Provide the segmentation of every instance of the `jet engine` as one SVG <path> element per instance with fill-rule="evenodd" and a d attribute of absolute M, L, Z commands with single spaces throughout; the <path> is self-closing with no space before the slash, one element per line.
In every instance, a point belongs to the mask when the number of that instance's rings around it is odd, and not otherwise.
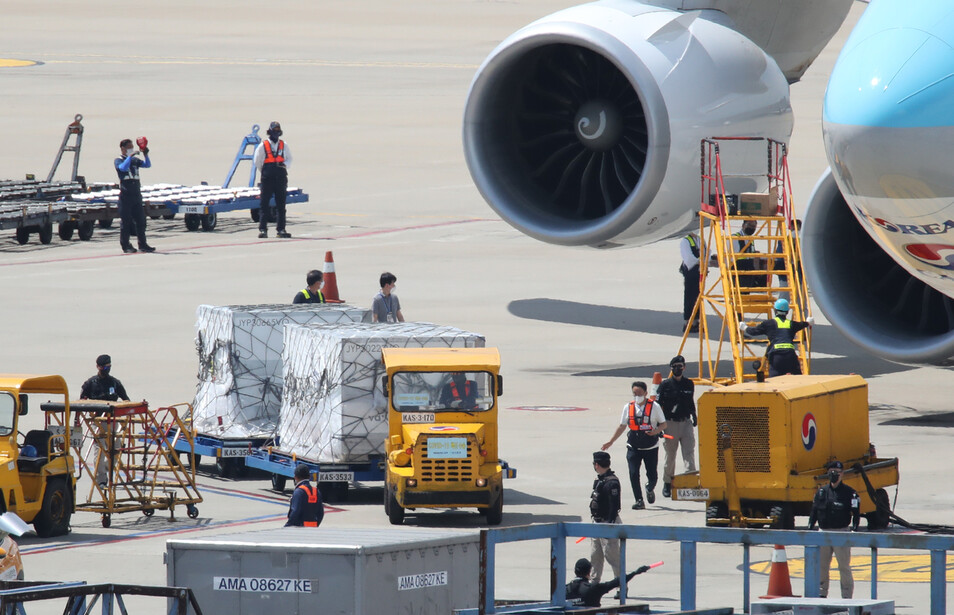
<path fill-rule="evenodd" d="M 804 222 L 803 265 L 815 301 L 831 323 L 853 342 L 878 356 L 899 363 L 949 365 L 954 357 L 954 300 L 914 275 L 899 263 L 901 259 L 888 253 L 873 238 L 864 225 L 891 225 L 888 221 L 870 218 L 862 213 L 860 218 L 852 211 L 829 170 L 819 181 L 812 194 Z"/>
<path fill-rule="evenodd" d="M 466 160 L 476 185 L 491 207 L 508 223 L 536 239 L 559 245 L 605 247 L 645 244 L 680 233 L 692 225 L 700 202 L 700 140 L 712 136 L 764 136 L 787 142 L 793 126 L 788 81 L 774 60 L 746 37 L 732 29 L 727 16 L 715 11 L 678 12 L 627 0 L 605 0 L 563 10 L 530 24 L 501 43 L 483 63 L 472 83 L 464 114 L 463 136 Z M 765 189 L 752 178 L 728 180 L 727 192 Z"/>

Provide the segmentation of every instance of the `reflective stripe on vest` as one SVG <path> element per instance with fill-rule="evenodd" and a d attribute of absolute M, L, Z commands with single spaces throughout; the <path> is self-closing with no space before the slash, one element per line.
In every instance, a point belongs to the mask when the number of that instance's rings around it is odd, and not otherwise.
<path fill-rule="evenodd" d="M 452 394 L 455 399 L 460 400 L 462 399 L 457 388 L 456 383 L 452 380 L 450 384 Z M 465 396 L 470 396 L 470 381 L 465 381 Z"/>
<path fill-rule="evenodd" d="M 785 331 L 787 341 L 777 341 L 772 344 L 773 349 L 778 350 L 794 350 L 795 347 L 793 343 L 794 336 L 791 332 L 791 321 L 785 319 L 781 319 L 776 316 L 775 319 L 779 332 L 775 335 L 777 340 L 782 331 Z"/>
<path fill-rule="evenodd" d="M 700 254 L 699 248 L 693 235 L 689 234 L 690 235 L 686 235 L 686 239 L 688 240 L 690 247 L 692 253 L 695 258 L 699 258 Z"/>
<path fill-rule="evenodd" d="M 313 504 L 317 503 L 318 494 L 318 490 L 317 486 L 312 486 L 309 491 L 309 485 L 302 484 L 297 487 L 303 490 L 306 494 L 308 499 L 308 503 Z"/>
<path fill-rule="evenodd" d="M 277 153 L 272 152 L 270 139 L 264 141 L 265 156 L 263 164 L 283 164 L 285 160 L 284 157 L 284 143 L 282 139 L 278 143 Z"/>
<path fill-rule="evenodd" d="M 311 300 L 311 295 L 306 286 L 306 288 L 301 291 L 306 300 Z M 316 295 L 321 303 L 324 303 L 323 295 L 319 289 Z"/>
<path fill-rule="evenodd" d="M 629 428 L 634 431 L 640 431 L 641 425 L 650 425 L 650 418 L 652 405 L 652 401 L 648 400 L 643 410 L 643 414 L 640 419 L 641 423 L 636 423 L 636 405 L 635 401 L 630 402 L 629 413 Z"/>

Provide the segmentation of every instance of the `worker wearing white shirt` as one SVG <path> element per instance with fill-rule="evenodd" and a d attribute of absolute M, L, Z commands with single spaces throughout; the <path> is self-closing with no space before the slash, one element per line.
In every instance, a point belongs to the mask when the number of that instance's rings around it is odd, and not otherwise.
<path fill-rule="evenodd" d="M 679 270 L 684 278 L 684 303 L 683 308 L 684 330 L 688 328 L 692 332 L 698 331 L 698 321 L 699 315 L 690 323 L 692 313 L 700 292 L 700 265 L 701 243 L 698 236 L 695 232 L 690 232 L 680 242 L 680 253 L 682 261 Z"/>

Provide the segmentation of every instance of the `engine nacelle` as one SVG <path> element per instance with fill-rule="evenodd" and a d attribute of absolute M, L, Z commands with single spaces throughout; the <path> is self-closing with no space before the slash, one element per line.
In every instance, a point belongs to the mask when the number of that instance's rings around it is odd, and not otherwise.
<path fill-rule="evenodd" d="M 700 200 L 700 139 L 715 136 L 767 136 L 787 143 L 793 124 L 787 80 L 771 57 L 751 41 L 723 24 L 728 18 L 714 11 L 676 12 L 631 1 L 609 0 L 565 9 L 525 27 L 501 43 L 484 62 L 473 81 L 465 109 L 463 134 L 466 160 L 477 187 L 494 210 L 508 223 L 536 239 L 561 245 L 605 247 L 645 244 L 680 233 L 692 225 Z M 751 178 L 726 184 L 729 192 L 765 189 Z"/>
<path fill-rule="evenodd" d="M 889 254 L 877 243 L 852 211 L 829 170 L 818 182 L 810 199 L 804 222 L 803 265 L 815 301 L 831 323 L 853 342 L 875 355 L 900 363 L 917 364 L 950 365 L 954 356 L 954 300 L 913 275 L 899 263 L 899 257 Z"/>

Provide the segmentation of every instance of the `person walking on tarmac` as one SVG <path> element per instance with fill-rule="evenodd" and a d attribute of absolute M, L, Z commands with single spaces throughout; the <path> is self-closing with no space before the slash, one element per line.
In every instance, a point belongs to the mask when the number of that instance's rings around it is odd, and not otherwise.
<path fill-rule="evenodd" d="M 667 435 L 673 438 L 663 440 L 663 446 L 666 456 L 663 477 L 663 497 L 671 497 L 671 485 L 675 469 L 677 448 L 680 448 L 686 472 L 695 472 L 695 449 L 696 445 L 694 431 L 697 424 L 697 418 L 694 397 L 694 384 L 691 379 L 684 377 L 685 361 L 683 355 L 677 355 L 669 362 L 672 375 L 661 383 L 657 392 L 657 400 L 663 411 Z"/>
<path fill-rule="evenodd" d="M 646 498 L 650 504 L 655 502 L 654 490 L 658 479 L 658 448 L 661 435 L 667 427 L 665 416 L 659 404 L 647 399 L 647 388 L 645 382 L 637 381 L 632 384 L 633 400 L 624 406 L 620 423 L 610 440 L 602 446 L 601 450 L 607 450 L 628 427 L 629 431 L 627 441 L 627 459 L 631 485 L 635 498 L 635 502 L 632 508 L 637 510 L 646 509 L 640 486 L 640 463 L 645 466 L 647 479 L 646 488 Z"/>
<path fill-rule="evenodd" d="M 850 526 L 851 531 L 857 531 L 860 522 L 859 497 L 855 490 L 842 482 L 843 472 L 843 464 L 836 460 L 829 463 L 829 484 L 819 488 L 815 495 L 810 516 L 808 529 L 814 529 L 816 522 L 821 530 L 844 530 Z M 849 599 L 853 596 L 853 578 L 850 564 L 851 556 L 849 546 L 840 547 L 822 546 L 820 550 L 820 597 L 828 597 L 830 570 L 832 555 L 836 556 L 839 572 L 842 598 Z"/>
<path fill-rule="evenodd" d="M 306 276 L 307 287 L 297 293 L 293 299 L 293 304 L 325 303 L 325 299 L 321 289 L 323 282 L 323 273 L 318 270 L 311 270 Z"/>
<path fill-rule="evenodd" d="M 683 309 L 684 325 L 683 330 L 689 329 L 690 332 L 697 332 L 699 328 L 699 314 L 690 324 L 690 319 L 700 293 L 700 265 L 701 243 L 696 232 L 689 232 L 680 242 L 680 255 L 682 260 L 679 269 L 684 279 L 684 296 Z"/>
<path fill-rule="evenodd" d="M 294 471 L 295 486 L 291 500 L 285 527 L 293 526 L 304 527 L 318 527 L 323 519 L 324 513 L 321 495 L 317 486 L 311 486 L 309 482 L 310 471 L 307 465 L 299 464 Z"/>
<path fill-rule="evenodd" d="M 591 493 L 590 508 L 591 520 L 595 523 L 621 524 L 619 513 L 621 506 L 621 486 L 618 478 L 610 468 L 611 462 L 610 454 L 602 451 L 593 452 L 593 465 L 597 474 Z M 591 538 L 591 546 L 592 578 L 596 584 L 600 582 L 604 561 L 608 561 L 616 577 L 620 577 L 619 564 L 620 548 L 618 539 Z"/>
<path fill-rule="evenodd" d="M 148 245 L 146 237 L 146 219 L 143 207 L 139 169 L 152 167 L 148 147 L 142 147 L 143 160 L 135 156 L 140 152 L 135 151 L 132 139 L 124 139 L 120 142 L 121 156 L 113 161 L 118 174 L 120 186 L 119 203 L 118 207 L 120 216 L 120 244 L 124 253 L 136 253 L 137 249 L 130 244 L 130 236 L 135 232 L 138 242 L 138 251 L 150 253 L 156 249 Z"/>
<path fill-rule="evenodd" d="M 277 237 L 290 239 L 291 235 L 286 230 L 287 167 L 292 163 L 291 151 L 285 141 L 280 138 L 283 133 L 279 122 L 272 121 L 267 131 L 268 139 L 263 140 L 257 147 L 253 155 L 253 162 L 261 174 L 259 220 L 259 238 L 266 238 L 271 198 L 274 196 L 276 208 L 276 225 Z"/>
<path fill-rule="evenodd" d="M 582 558 L 576 562 L 574 572 L 576 576 L 572 581 L 566 584 L 566 598 L 572 606 L 599 607 L 603 596 L 614 588 L 620 587 L 620 576 L 604 583 L 593 582 L 590 577 L 592 566 L 589 560 Z M 650 566 L 644 565 L 626 575 L 626 582 L 630 581 L 633 577 L 649 570 Z"/>
<path fill-rule="evenodd" d="M 814 317 L 809 317 L 804 321 L 797 321 L 789 320 L 790 308 L 789 301 L 785 299 L 778 299 L 774 304 L 775 315 L 773 319 L 763 321 L 755 327 L 748 326 L 744 321 L 740 323 L 739 328 L 743 334 L 752 336 L 765 335 L 769 338 L 768 356 L 769 360 L 769 377 L 787 374 L 801 374 L 801 368 L 795 348 L 794 341 L 795 335 L 801 330 L 814 324 Z"/>

